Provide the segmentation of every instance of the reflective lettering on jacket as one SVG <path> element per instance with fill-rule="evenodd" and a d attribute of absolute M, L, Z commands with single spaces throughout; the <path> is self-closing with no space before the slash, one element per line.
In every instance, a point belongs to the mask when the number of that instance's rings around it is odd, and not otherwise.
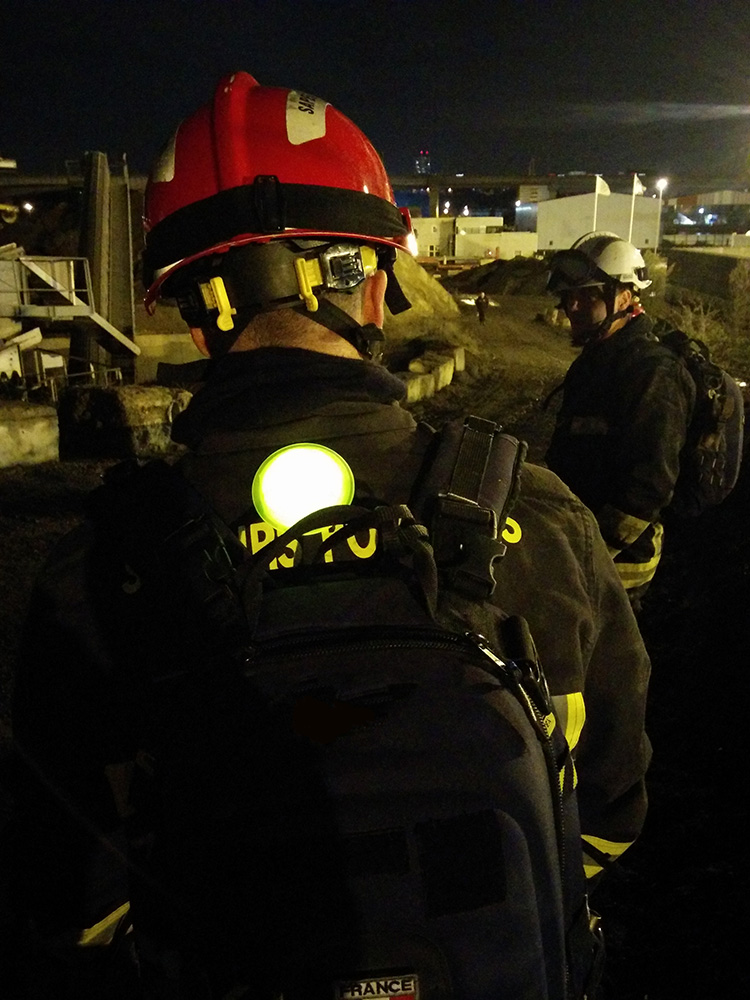
<path fill-rule="evenodd" d="M 293 540 L 283 553 L 269 563 L 269 570 L 288 569 L 311 561 L 321 543 L 337 530 L 340 526 L 334 525 L 305 534 L 300 540 Z M 374 556 L 379 549 L 377 529 L 371 528 L 351 536 L 324 554 L 324 561 L 328 563 L 365 560 Z M 238 527 L 237 533 L 239 540 L 254 555 L 276 538 L 279 532 L 272 526 L 263 520 Z M 521 541 L 523 533 L 520 524 L 512 518 L 507 518 L 502 537 L 507 544 L 516 544 Z"/>
<path fill-rule="evenodd" d="M 301 539 L 292 541 L 283 552 L 269 564 L 269 570 L 288 569 L 312 560 L 321 543 L 333 534 L 341 526 L 333 525 L 306 534 Z M 368 559 L 375 555 L 378 548 L 378 538 L 376 529 L 370 528 L 351 536 L 324 554 L 324 561 L 328 563 L 364 559 Z M 254 554 L 273 541 L 279 533 L 271 524 L 260 521 L 238 529 L 238 537 L 242 544 Z"/>
<path fill-rule="evenodd" d="M 520 524 L 514 519 L 510 517 L 507 517 L 505 526 L 502 532 L 502 539 L 508 544 L 516 544 L 522 540 L 522 530 Z"/>

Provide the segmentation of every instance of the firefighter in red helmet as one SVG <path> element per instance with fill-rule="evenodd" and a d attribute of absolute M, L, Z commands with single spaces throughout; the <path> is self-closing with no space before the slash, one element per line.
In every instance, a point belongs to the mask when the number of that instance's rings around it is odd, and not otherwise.
<path fill-rule="evenodd" d="M 387 275 L 386 302 L 395 313 L 408 307 L 392 271 L 396 250 L 408 250 L 412 230 L 407 209 L 398 210 L 384 167 L 369 141 L 350 120 L 323 100 L 299 91 L 260 86 L 248 73 L 237 73 L 220 82 L 212 101 L 181 124 L 155 163 L 146 189 L 144 274 L 149 308 L 161 296 L 174 296 L 189 326 L 211 329 L 211 353 L 227 351 L 249 321 L 259 314 L 287 306 L 345 339 L 363 356 L 377 361 L 382 353 L 382 334 L 375 324 L 362 325 L 323 291 L 350 294 L 380 269 Z"/>
<path fill-rule="evenodd" d="M 173 421 L 172 438 L 185 448 L 174 467 L 219 517 L 226 538 L 255 554 L 284 533 L 264 510 L 257 478 L 275 452 L 306 442 L 334 453 L 363 509 L 407 504 L 430 460 L 436 433 L 399 405 L 406 392 L 402 382 L 381 364 L 384 312 L 409 306 L 393 274 L 395 258 L 413 243 L 408 213 L 397 207 L 382 163 L 362 131 L 328 103 L 303 91 L 262 86 L 244 72 L 222 79 L 212 100 L 182 122 L 156 160 L 146 189 L 144 275 L 149 309 L 162 297 L 175 301 L 196 345 L 210 360 L 187 408 Z M 200 968 L 168 940 L 151 947 L 170 920 L 172 899 L 154 892 L 165 922 L 136 903 L 154 888 L 143 874 L 153 831 L 142 819 L 154 795 L 143 740 L 157 713 L 143 708 L 148 679 L 169 682 L 185 665 L 165 637 L 185 608 L 138 572 L 138 562 L 175 498 L 167 489 L 135 526 L 130 502 L 104 512 L 92 502 L 90 519 L 56 549 L 39 577 L 15 686 L 14 734 L 20 755 L 31 768 L 19 805 L 22 854 L 16 879 L 24 923 L 54 956 L 64 952 L 66 983 L 57 995 L 126 997 L 122 962 L 132 954 L 133 926 L 140 948 L 132 975 L 149 972 L 148 997 L 278 996 L 251 983 L 243 994 L 225 968 Z M 527 463 L 504 542 L 507 546 L 493 599 L 506 613 L 527 618 L 545 667 L 557 720 L 576 756 L 586 875 L 595 877 L 639 836 L 646 810 L 644 777 L 650 754 L 644 721 L 649 662 L 629 604 L 592 514 L 547 470 Z M 374 572 L 379 547 L 366 537 L 325 552 L 325 562 L 348 561 L 343 573 Z M 185 781 L 175 805 L 188 836 L 196 820 L 196 782 L 210 796 L 211 775 Z M 172 740 L 203 768 L 206 731 L 168 730 Z M 295 587 L 298 552 L 279 549 L 274 560 L 278 588 Z M 189 581 L 221 601 L 223 590 L 205 548 L 207 570 Z M 196 879 L 209 878 L 216 858 L 202 858 L 191 867 Z M 259 754 L 260 768 L 270 787 L 278 764 Z M 233 818 L 230 802 L 216 802 L 216 826 Z M 211 651 L 197 674 L 211 692 Z M 304 498 L 311 484 L 299 480 L 290 487 Z M 385 860 L 398 862 L 385 831 Z M 361 844 L 353 853 L 365 864 L 370 849 Z M 234 760 L 219 757 L 217 768 L 232 771 Z M 171 703 L 158 705 L 169 728 Z M 246 941 L 251 966 L 263 964 Z M 120 467 L 109 480 L 116 490 Z"/>

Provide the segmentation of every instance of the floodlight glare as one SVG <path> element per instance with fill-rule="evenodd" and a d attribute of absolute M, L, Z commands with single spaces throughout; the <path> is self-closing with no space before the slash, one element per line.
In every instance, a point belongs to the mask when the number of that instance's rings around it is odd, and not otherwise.
<path fill-rule="evenodd" d="M 298 443 L 278 450 L 269 456 L 258 469 L 252 483 L 252 502 L 260 517 L 279 531 L 284 531 L 308 514 L 329 506 L 350 504 L 354 497 L 355 486 L 353 473 L 345 460 L 330 448 L 312 443 Z"/>

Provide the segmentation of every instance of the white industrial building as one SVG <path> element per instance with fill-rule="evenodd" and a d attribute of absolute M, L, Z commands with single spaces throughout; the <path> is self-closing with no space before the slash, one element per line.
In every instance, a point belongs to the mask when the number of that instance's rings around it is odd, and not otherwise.
<path fill-rule="evenodd" d="M 434 257 L 461 260 L 510 259 L 519 255 L 533 255 L 537 248 L 536 233 L 505 231 L 502 216 L 462 216 L 454 217 L 416 217 L 412 220 L 419 257 Z"/>
<path fill-rule="evenodd" d="M 610 231 L 633 243 L 640 249 L 657 249 L 660 237 L 660 214 L 661 202 L 655 198 L 612 193 L 608 195 L 589 193 L 540 202 L 537 207 L 537 231 L 539 252 L 569 248 L 581 235 L 594 230 Z"/>

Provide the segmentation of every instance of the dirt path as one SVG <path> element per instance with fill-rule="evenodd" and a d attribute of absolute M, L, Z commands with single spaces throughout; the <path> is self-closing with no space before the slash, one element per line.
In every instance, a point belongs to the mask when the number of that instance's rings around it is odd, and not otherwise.
<path fill-rule="evenodd" d="M 457 376 L 454 384 L 430 399 L 410 407 L 415 416 L 437 426 L 446 420 L 468 412 L 501 423 L 508 432 L 528 439 L 530 459 L 540 461 L 550 435 L 554 418 L 554 406 L 545 412 L 541 406 L 549 392 L 560 383 L 575 354 L 569 343 L 567 333 L 535 318 L 550 306 L 549 298 L 497 296 L 488 312 L 486 322 L 479 325 L 473 306 L 463 305 L 460 339 L 467 348 L 467 371 Z"/>

